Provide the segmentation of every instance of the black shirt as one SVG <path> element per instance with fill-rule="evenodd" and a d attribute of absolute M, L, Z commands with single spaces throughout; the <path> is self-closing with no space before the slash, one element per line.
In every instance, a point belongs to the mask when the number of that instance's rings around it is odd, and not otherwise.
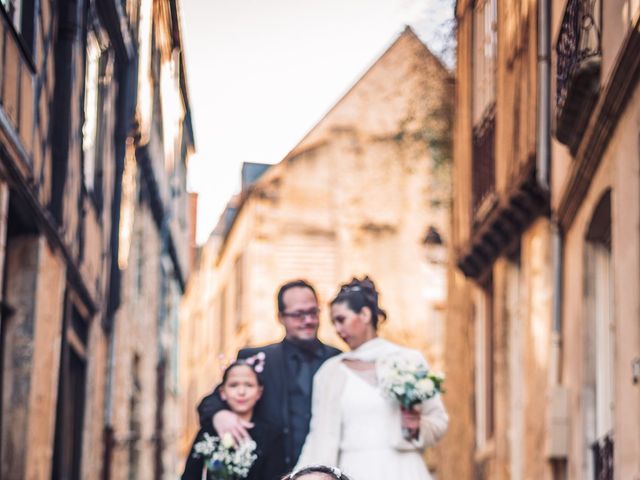
<path fill-rule="evenodd" d="M 286 369 L 290 379 L 287 385 L 288 405 L 290 424 L 290 430 L 286 447 L 289 452 L 291 458 L 298 458 L 309 430 L 311 406 L 311 397 L 313 376 L 323 362 L 322 345 L 319 341 L 305 342 L 296 342 L 286 339 L 283 343 Z"/>

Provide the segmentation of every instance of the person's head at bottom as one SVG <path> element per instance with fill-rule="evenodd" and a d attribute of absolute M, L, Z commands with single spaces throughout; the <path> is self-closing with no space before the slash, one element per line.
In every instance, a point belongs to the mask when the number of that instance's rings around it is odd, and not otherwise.
<path fill-rule="evenodd" d="M 310 466 L 294 471 L 282 478 L 282 480 L 351 480 L 348 476 L 341 472 L 338 468 L 320 465 L 313 465 L 315 466 Z"/>

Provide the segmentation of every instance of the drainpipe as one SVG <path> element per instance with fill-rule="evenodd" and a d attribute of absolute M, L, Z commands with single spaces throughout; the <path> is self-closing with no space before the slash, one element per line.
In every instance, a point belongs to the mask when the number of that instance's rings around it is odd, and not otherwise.
<path fill-rule="evenodd" d="M 552 251 L 553 281 L 552 286 L 553 290 L 552 315 L 553 322 L 552 326 L 551 347 L 551 357 L 549 377 L 551 386 L 552 385 L 561 383 L 561 372 L 560 359 L 562 335 L 562 299 L 563 289 L 562 283 L 563 271 L 562 267 L 563 261 L 563 236 L 559 225 L 557 221 L 553 218 L 551 227 L 552 233 Z"/>
<path fill-rule="evenodd" d="M 562 384 L 561 366 L 562 330 L 563 234 L 556 218 L 551 219 L 552 274 L 553 278 L 552 328 L 549 364 L 549 381 L 545 451 L 555 475 L 564 475 L 566 471 L 566 460 L 568 453 L 568 401 L 567 390 Z M 551 104 L 550 81 L 550 0 L 538 0 L 538 99 L 537 166 L 536 170 L 538 186 L 550 196 L 551 159 L 550 142 L 550 114 Z"/>
<path fill-rule="evenodd" d="M 549 0 L 538 0 L 539 11 L 538 28 L 538 92 L 539 96 L 538 100 L 537 165 L 537 179 L 538 185 L 548 192 L 549 191 L 550 165 L 550 56 L 550 13 Z"/>
<path fill-rule="evenodd" d="M 52 165 L 51 174 L 52 178 L 49 208 L 58 225 L 63 225 L 63 210 L 64 196 L 68 174 L 68 169 L 73 110 L 77 108 L 77 103 L 70 100 L 74 93 L 72 88 L 74 75 L 76 74 L 76 64 L 74 60 L 74 47 L 83 28 L 82 13 L 85 6 L 81 0 L 70 0 L 59 3 L 57 39 L 55 43 L 54 53 L 55 65 L 55 81 L 53 101 L 53 111 L 51 117 L 51 139 Z"/>
<path fill-rule="evenodd" d="M 536 173 L 538 186 L 550 195 L 550 100 L 550 0 L 538 0 L 538 101 L 537 164 Z M 552 260 L 553 276 L 553 323 L 551 352 L 550 375 L 551 385 L 559 382 L 559 361 L 561 334 L 561 308 L 562 256 L 562 236 L 557 222 L 552 218 L 551 231 L 553 256 Z"/>

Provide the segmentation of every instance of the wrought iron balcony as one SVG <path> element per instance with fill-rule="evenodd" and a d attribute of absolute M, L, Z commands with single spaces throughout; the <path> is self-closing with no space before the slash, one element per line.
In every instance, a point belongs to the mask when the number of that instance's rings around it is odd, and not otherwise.
<path fill-rule="evenodd" d="M 556 48 L 557 53 L 556 102 L 557 114 L 556 137 L 575 153 L 598 95 L 601 64 L 601 35 L 598 20 L 600 16 L 600 0 L 569 0 L 564 15 Z"/>
<path fill-rule="evenodd" d="M 591 448 L 594 464 L 594 480 L 614 480 L 614 444 L 612 436 L 610 434 L 592 444 Z"/>
<path fill-rule="evenodd" d="M 486 215 L 491 208 L 495 190 L 495 109 L 491 109 L 480 124 L 474 128 L 473 137 L 472 180 L 472 209 L 474 220 L 481 221 Z"/>

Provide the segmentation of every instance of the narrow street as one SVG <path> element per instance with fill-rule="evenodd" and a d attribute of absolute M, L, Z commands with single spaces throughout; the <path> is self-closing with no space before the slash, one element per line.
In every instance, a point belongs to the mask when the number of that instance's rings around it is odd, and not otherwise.
<path fill-rule="evenodd" d="M 0 479 L 59 480 L 181 479 L 314 480 L 640 480 L 640 55 L 640 1 L 636 0 L 304 0 L 181 0 L 1 0 L 0 19 Z"/>

